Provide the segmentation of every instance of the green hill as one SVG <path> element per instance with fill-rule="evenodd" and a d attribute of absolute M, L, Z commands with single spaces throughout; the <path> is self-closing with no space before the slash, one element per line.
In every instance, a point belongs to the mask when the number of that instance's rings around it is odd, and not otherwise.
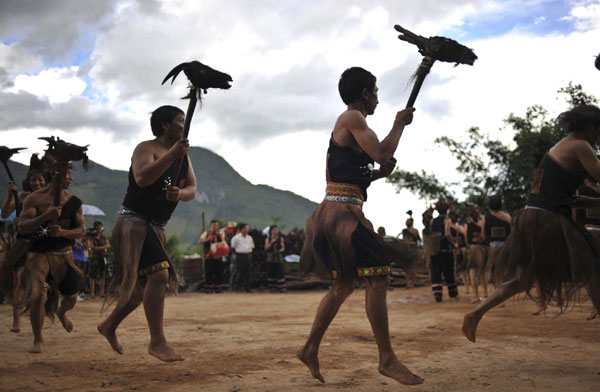
<path fill-rule="evenodd" d="M 262 229 L 273 222 L 274 218 L 279 217 L 279 225 L 287 229 L 298 227 L 302 228 L 317 204 L 291 192 L 279 190 L 266 185 L 253 185 L 236 172 L 222 157 L 204 148 L 191 147 L 190 155 L 197 179 L 198 186 L 195 200 L 179 204 L 167 227 L 167 235 L 178 234 L 182 243 L 186 245 L 193 245 L 202 233 L 202 211 L 207 224 L 212 218 L 226 221 L 247 222 L 250 226 Z M 111 230 L 115 221 L 116 213 L 125 195 L 128 173 L 124 171 L 112 170 L 94 162 L 87 174 L 77 162 L 74 166 L 74 180 L 69 191 L 82 199 L 84 203 L 97 206 L 105 212 L 107 216 L 96 218 L 103 221 L 107 230 Z M 27 167 L 21 164 L 10 161 L 9 166 L 21 190 L 21 182 L 26 173 Z M 0 195 L 3 199 L 7 193 L 7 184 L 8 178 L 5 170 L 0 169 Z M 86 217 L 86 225 L 90 226 L 95 217 Z"/>

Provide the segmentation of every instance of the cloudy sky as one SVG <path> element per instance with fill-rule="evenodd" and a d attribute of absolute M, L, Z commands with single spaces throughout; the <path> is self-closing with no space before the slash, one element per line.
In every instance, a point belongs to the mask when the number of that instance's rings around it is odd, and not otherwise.
<path fill-rule="evenodd" d="M 57 135 L 78 144 L 90 144 L 90 158 L 112 169 L 128 170 L 131 151 L 138 142 L 150 138 L 149 113 L 162 104 L 173 104 L 185 109 L 186 78 L 180 77 L 172 86 L 159 84 L 174 65 L 195 59 L 233 75 L 233 88 L 226 91 L 210 91 L 193 120 L 190 144 L 209 148 L 224 157 L 240 174 L 255 184 L 265 184 L 294 192 L 317 202 L 323 198 L 325 154 L 329 135 L 336 118 L 345 108 L 337 92 L 338 76 L 349 66 L 362 66 L 378 76 L 380 106 L 368 122 L 382 139 L 389 131 L 396 111 L 403 107 L 410 92 L 407 81 L 421 59 L 414 46 L 398 40 L 393 24 L 399 24 L 424 36 L 442 35 L 453 38 L 472 48 L 479 57 L 473 67 L 436 63 L 418 98 L 414 122 L 405 131 L 395 156 L 400 166 L 408 170 L 426 170 L 446 180 L 455 179 L 455 161 L 431 142 L 441 134 L 460 139 L 471 125 L 509 141 L 511 132 L 501 131 L 502 119 L 511 112 L 522 115 L 528 105 L 541 104 L 557 115 L 565 106 L 555 92 L 570 81 L 581 83 L 588 92 L 600 97 L 600 73 L 592 65 L 600 49 L 600 0 L 576 0 L 410 0 L 281 0 L 199 0 L 50 0 L 3 0 L 0 4 L 0 133 L 3 145 L 29 147 L 28 152 L 19 154 L 17 160 L 27 164 L 30 154 L 45 149 L 38 136 Z M 421 211 L 425 204 L 406 191 L 396 195 L 393 187 L 382 180 L 372 185 L 365 211 L 376 226 L 385 225 L 391 235 L 402 230 L 406 209 Z"/>

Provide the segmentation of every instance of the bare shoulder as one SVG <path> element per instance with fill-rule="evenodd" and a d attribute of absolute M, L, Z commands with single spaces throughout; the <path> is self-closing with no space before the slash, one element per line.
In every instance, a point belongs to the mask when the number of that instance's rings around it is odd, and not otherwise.
<path fill-rule="evenodd" d="M 156 146 L 153 140 L 148 140 L 142 142 L 138 144 L 134 150 L 134 155 L 137 153 L 142 153 L 153 152 L 156 148 Z"/>
<path fill-rule="evenodd" d="M 338 119 L 338 124 L 344 124 L 346 127 L 351 128 L 360 127 L 366 124 L 366 120 L 364 116 L 360 111 L 356 110 L 348 110 L 340 115 Z"/>

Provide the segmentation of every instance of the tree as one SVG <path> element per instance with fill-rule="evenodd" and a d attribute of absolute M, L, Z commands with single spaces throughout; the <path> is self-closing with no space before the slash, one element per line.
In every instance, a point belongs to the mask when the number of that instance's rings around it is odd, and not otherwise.
<path fill-rule="evenodd" d="M 511 211 L 524 207 L 528 196 L 533 172 L 547 150 L 566 135 L 567 131 L 551 118 L 546 109 L 539 105 L 533 105 L 527 109 L 524 118 L 511 113 L 504 121 L 504 130 L 514 131 L 514 147 L 510 147 L 482 132 L 476 126 L 467 130 L 468 140 L 455 140 L 445 136 L 436 139 L 435 143 L 445 146 L 458 161 L 457 171 L 464 176 L 461 183 L 450 183 L 439 180 L 433 174 L 410 172 L 397 169 L 387 178 L 387 182 L 394 184 L 398 192 L 405 189 L 415 192 L 423 199 L 430 200 L 441 198 L 454 201 L 452 189 L 462 185 L 462 192 L 470 199 L 475 198 L 486 199 L 497 193 L 503 194 L 505 208 Z M 566 101 L 571 107 L 581 104 L 594 104 L 598 102 L 595 97 L 584 92 L 580 84 L 569 83 L 566 87 L 559 89 L 558 93 L 567 95 Z"/>

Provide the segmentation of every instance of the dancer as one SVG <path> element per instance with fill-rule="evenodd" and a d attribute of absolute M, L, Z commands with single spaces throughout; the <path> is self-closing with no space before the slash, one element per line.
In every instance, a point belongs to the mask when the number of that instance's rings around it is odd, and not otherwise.
<path fill-rule="evenodd" d="M 29 242 L 27 236 L 17 233 L 16 240 L 12 248 L 8 253 L 2 276 L 7 280 L 4 284 L 12 292 L 13 304 L 13 324 L 10 331 L 16 333 L 20 332 L 20 311 L 22 307 L 23 293 L 22 275 L 27 257 L 27 252 L 29 248 Z M 47 177 L 50 177 L 42 170 L 41 163 L 36 154 L 31 156 L 30 166 L 22 184 L 23 192 L 19 192 L 18 199 L 22 211 L 25 198 L 30 194 L 47 186 Z M 12 190 L 18 190 L 15 182 L 9 181 L 8 186 L 8 194 L 2 206 L 2 219 L 7 217 L 17 208 L 11 195 Z M 14 222 L 17 226 L 20 218 L 16 217 Z M 14 273 L 14 286 L 12 277 Z"/>
<path fill-rule="evenodd" d="M 165 243 L 164 228 L 179 201 L 189 201 L 195 198 L 196 180 L 188 155 L 190 142 L 182 137 L 185 119 L 182 110 L 172 106 L 161 106 L 153 112 L 150 120 L 152 132 L 156 138 L 138 144 L 132 155 L 132 163 L 129 172 L 129 185 L 113 231 L 111 239 L 114 252 L 115 275 L 107 293 L 116 295 L 116 305 L 112 312 L 98 327 L 98 331 L 104 336 L 115 351 L 122 354 L 123 350 L 116 336 L 116 328 L 142 301 L 150 332 L 149 353 L 163 361 L 177 361 L 185 359 L 168 345 L 163 330 L 164 297 L 167 287 L 175 291 L 177 280 L 175 270 L 164 249 Z M 173 171 L 182 158 L 183 162 L 179 175 Z"/>
<path fill-rule="evenodd" d="M 485 242 L 485 235 L 483 223 L 480 213 L 480 208 L 476 205 L 469 205 L 467 209 L 468 211 L 468 221 L 463 228 L 467 235 L 467 242 L 469 246 L 468 259 L 468 267 L 473 295 L 471 303 L 476 303 L 484 299 L 488 296 L 488 291 L 487 286 L 489 277 L 487 271 L 487 264 L 489 249 Z M 478 276 L 483 288 L 483 298 L 480 298 L 477 281 Z"/>
<path fill-rule="evenodd" d="M 554 298 L 563 310 L 581 287 L 587 286 L 593 304 L 596 310 L 600 309 L 600 246 L 583 227 L 572 219 L 571 208 L 587 208 L 600 207 L 600 199 L 575 196 L 575 192 L 587 175 L 600 182 L 600 162 L 593 151 L 600 137 L 600 109 L 593 105 L 580 105 L 560 115 L 558 121 L 568 129 L 568 135 L 557 143 L 546 153 L 535 171 L 530 193 L 525 209 L 517 218 L 499 259 L 505 270 L 501 285 L 475 309 L 464 316 L 462 331 L 469 340 L 475 341 L 477 326 L 484 313 L 524 290 L 528 295 L 537 281 L 540 289 L 540 299 L 545 303 Z"/>
<path fill-rule="evenodd" d="M 449 297 L 454 299 L 458 299 L 458 289 L 456 283 L 454 272 L 454 260 L 452 251 L 458 248 L 458 244 L 451 233 L 451 222 L 446 215 L 450 205 L 445 200 L 440 200 L 436 203 L 435 208 L 438 212 L 438 216 L 432 221 L 431 230 L 434 233 L 439 233 L 441 240 L 437 254 L 430 255 L 431 282 L 433 295 L 436 302 L 441 302 L 443 295 L 443 280 L 446 283 Z"/>
<path fill-rule="evenodd" d="M 83 272 L 75 266 L 71 248 L 75 239 L 84 236 L 85 228 L 81 200 L 67 191 L 73 179 L 71 164 L 64 162 L 55 162 L 50 186 L 32 193 L 25 199 L 18 227 L 19 235 L 31 235 L 29 251 L 23 274 L 26 284 L 25 298 L 27 298 L 30 309 L 30 319 L 34 336 L 33 346 L 29 351 L 33 353 L 41 353 L 43 349 L 42 330 L 45 316 L 53 318 L 55 311 L 66 332 L 73 332 L 73 323 L 66 317 L 66 312 L 74 307 L 77 301 L 77 294 L 84 282 Z M 59 292 L 64 296 L 58 311 L 58 296 Z M 54 205 L 58 193 L 59 197 L 58 207 Z"/>
<path fill-rule="evenodd" d="M 417 245 L 417 243 L 421 241 L 420 233 L 413 227 L 414 221 L 412 217 L 412 210 L 409 210 L 407 213 L 409 216 L 405 223 L 406 224 L 406 228 L 402 230 L 401 235 L 402 233 L 402 240 L 408 244 L 412 244 Z"/>
<path fill-rule="evenodd" d="M 405 269 L 413 262 L 411 249 L 400 241 L 389 243 L 373 231 L 373 226 L 362 213 L 362 204 L 367 198 L 367 189 L 372 181 L 388 176 L 392 171 L 396 162 L 393 156 L 405 126 L 411 123 L 414 109 L 408 108 L 398 112 L 391 130 L 381 143 L 366 122 L 366 116 L 373 114 L 378 103 L 376 79 L 370 72 L 354 66 L 343 73 L 339 82 L 339 91 L 342 99 L 347 106 L 347 110 L 339 116 L 332 132 L 327 155 L 327 185 L 325 198 L 307 221 L 305 242 L 301 253 L 300 266 L 304 272 L 317 272 L 324 276 L 333 276 L 334 283 L 319 305 L 313 325 L 306 343 L 297 353 L 298 358 L 305 364 L 316 379 L 325 382 L 319 368 L 318 353 L 321 340 L 340 307 L 353 290 L 355 280 L 360 277 L 366 277 L 366 311 L 374 333 L 379 352 L 379 372 L 404 384 L 414 385 L 422 383 L 423 379 L 410 372 L 397 358 L 392 348 L 389 333 L 386 298 L 391 261 L 398 263 Z M 374 160 L 381 164 L 379 171 L 373 168 Z"/>

